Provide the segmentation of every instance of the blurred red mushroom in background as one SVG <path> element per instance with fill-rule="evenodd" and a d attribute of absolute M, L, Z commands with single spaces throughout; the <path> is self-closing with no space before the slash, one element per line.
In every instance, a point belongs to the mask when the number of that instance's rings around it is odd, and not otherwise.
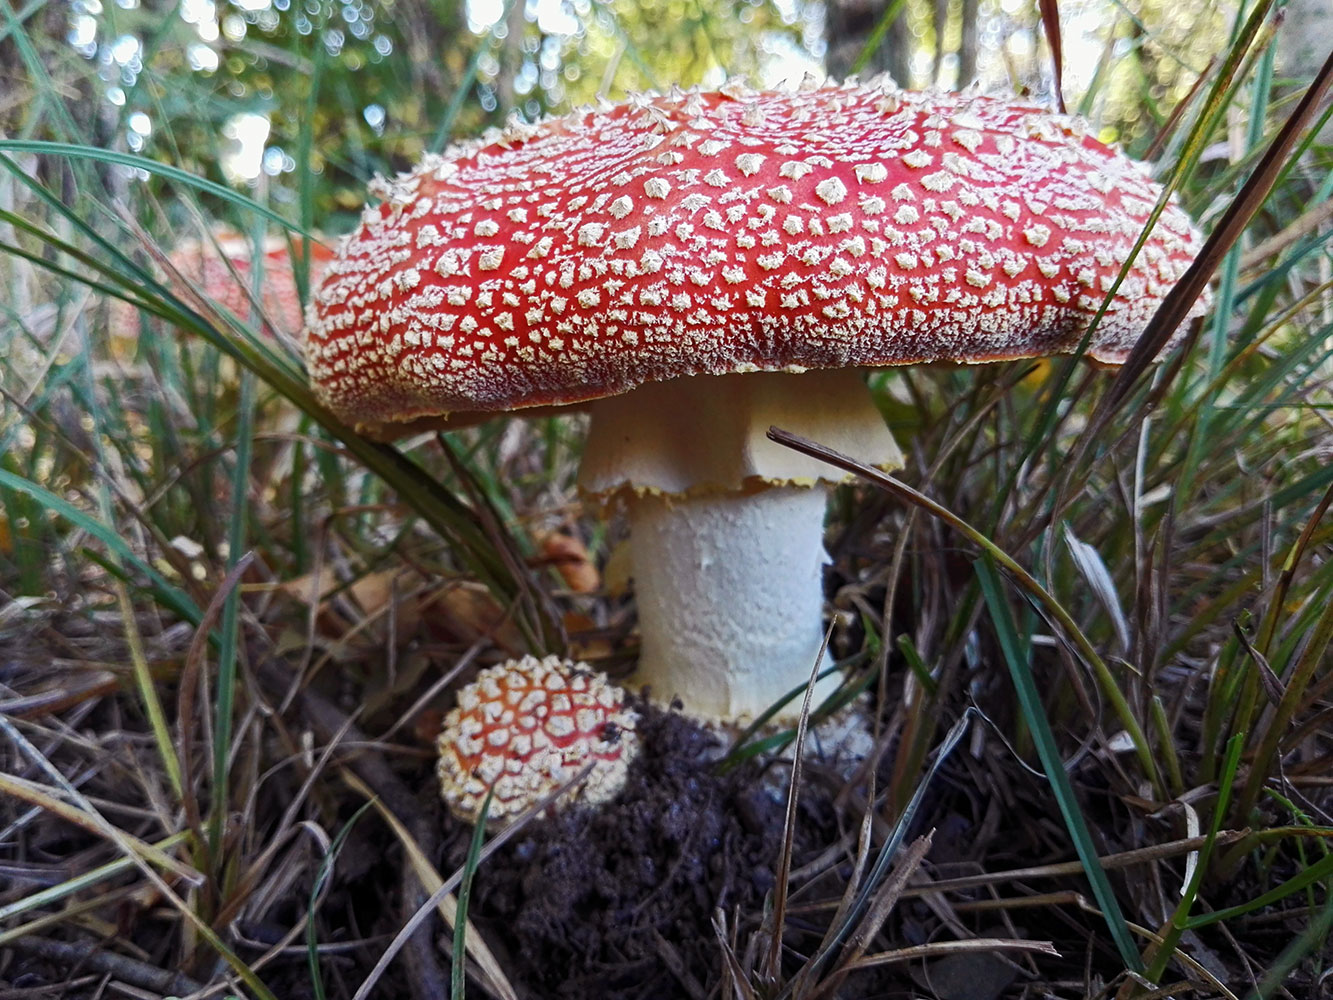
<path fill-rule="evenodd" d="M 209 240 L 190 239 L 181 243 L 166 254 L 171 266 L 212 304 L 243 319 L 250 318 L 254 301 L 251 280 L 252 240 L 228 227 L 219 227 Z M 275 233 L 264 239 L 260 324 L 262 329 L 295 338 L 303 327 L 302 306 L 292 259 L 301 255 L 306 242 L 299 234 L 288 237 Z M 140 319 L 138 309 L 117 298 L 111 305 L 110 328 L 113 339 L 132 341 L 138 336 Z M 309 288 L 316 288 L 335 253 L 317 238 L 309 242 Z M 168 280 L 175 280 L 175 275 L 167 274 Z"/>

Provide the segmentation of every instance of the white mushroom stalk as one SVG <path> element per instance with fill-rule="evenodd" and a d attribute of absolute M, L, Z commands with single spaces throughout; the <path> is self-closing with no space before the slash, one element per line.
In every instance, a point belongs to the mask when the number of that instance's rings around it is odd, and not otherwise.
<path fill-rule="evenodd" d="M 839 478 L 837 471 L 775 444 L 764 436 L 771 425 L 793 430 L 885 468 L 901 468 L 901 455 L 856 371 L 822 371 L 803 374 L 767 373 L 696 377 L 651 384 L 596 403 L 580 476 L 582 490 L 594 497 L 623 503 L 627 509 L 642 649 L 634 683 L 646 685 L 658 702 L 680 700 L 693 715 L 738 724 L 753 719 L 809 680 L 823 637 L 824 517 L 829 484 Z M 816 703 L 839 683 L 833 675 L 818 686 Z M 800 710 L 800 697 L 786 704 L 780 717 L 790 718 Z"/>

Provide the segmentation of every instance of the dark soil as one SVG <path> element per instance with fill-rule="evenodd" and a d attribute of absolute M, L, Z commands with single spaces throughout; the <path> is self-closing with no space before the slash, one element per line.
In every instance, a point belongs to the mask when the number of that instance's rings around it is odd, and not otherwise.
<path fill-rule="evenodd" d="M 626 998 L 702 995 L 718 978 L 722 952 L 712 923 L 714 913 L 753 913 L 762 909 L 763 896 L 773 888 L 783 828 L 785 776 L 761 776 L 755 764 L 722 775 L 716 773 L 719 739 L 681 716 L 648 709 L 638 725 L 642 746 L 622 795 L 600 809 L 579 809 L 533 825 L 491 857 L 477 872 L 470 914 L 517 988 L 521 982 L 531 997 Z M 804 847 L 824 847 L 838 835 L 832 800 L 807 783 L 801 798 L 796 837 L 798 859 Z M 449 870 L 463 863 L 467 848 L 466 829 L 452 836 L 443 868 Z"/>

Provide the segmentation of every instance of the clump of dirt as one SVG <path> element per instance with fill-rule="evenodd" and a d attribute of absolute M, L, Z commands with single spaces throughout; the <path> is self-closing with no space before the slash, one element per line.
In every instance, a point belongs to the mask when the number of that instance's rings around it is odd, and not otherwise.
<path fill-rule="evenodd" d="M 772 789 L 784 787 L 753 764 L 718 775 L 719 739 L 681 715 L 647 708 L 640 715 L 638 730 L 642 745 L 622 794 L 608 806 L 574 811 L 531 826 L 478 869 L 469 913 L 515 983 L 522 982 L 536 995 L 569 998 L 623 998 L 686 994 L 717 980 L 721 953 L 712 924 L 714 911 L 755 913 L 773 884 L 783 828 L 785 797 Z M 807 782 L 802 790 L 796 840 L 798 859 L 803 846 L 824 846 L 838 834 L 832 799 Z M 467 843 L 460 835 L 449 846 L 450 863 L 462 864 Z"/>

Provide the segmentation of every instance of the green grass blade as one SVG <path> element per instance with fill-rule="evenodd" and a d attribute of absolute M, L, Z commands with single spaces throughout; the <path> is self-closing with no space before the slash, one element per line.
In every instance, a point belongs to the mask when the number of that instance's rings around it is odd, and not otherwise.
<path fill-rule="evenodd" d="M 1227 107 L 1228 86 L 1260 32 L 1274 0 L 1262 0 L 1245 23 L 1240 42 L 1230 48 L 1213 85 L 1185 139 L 1183 149 L 1163 183 L 1163 191 L 1116 278 L 1108 290 L 1073 355 L 1059 363 L 1046 402 L 1004 487 L 998 491 L 991 522 L 997 524 L 1006 498 L 1012 493 L 1020 469 L 1024 467 L 1053 433 L 1060 416 L 1060 409 L 1076 370 L 1106 312 L 1173 193 L 1185 184 L 1212 136 L 1216 123 Z M 1107 394 L 1092 416 L 1104 425 L 1116 405 L 1123 401 L 1132 385 L 1156 357 L 1199 294 L 1213 265 L 1205 259 L 1179 282 L 1176 290 L 1164 301 Z M 1079 466 L 1083 452 L 1098 436 L 1086 431 L 1076 460 L 1066 466 L 1066 476 Z"/>
<path fill-rule="evenodd" d="M 789 690 L 757 717 L 737 736 L 728 752 L 715 766 L 716 773 L 723 774 L 730 772 L 747 760 L 785 748 L 796 736 L 796 728 L 785 728 L 756 739 L 758 734 L 769 731 L 771 722 L 783 708 L 805 694 L 808 685 L 802 684 Z M 832 716 L 861 695 L 877 677 L 876 672 L 868 672 L 854 680 L 848 679 L 825 698 L 811 713 L 812 722 L 816 725 Z M 816 678 L 821 681 L 842 672 L 850 674 L 864 659 L 859 656 L 832 665 L 822 670 Z"/>
<path fill-rule="evenodd" d="M 7 24 L 0 27 L 0 42 L 4 42 L 13 32 L 21 28 L 22 24 L 47 5 L 47 0 L 31 0 L 28 4 L 19 10 L 11 12 L 7 10 Z"/>
<path fill-rule="evenodd" d="M 971 727 L 976 717 L 975 711 L 969 707 L 957 720 L 941 742 L 929 767 L 918 783 L 910 799 L 896 819 L 892 830 L 882 846 L 840 928 L 831 930 L 817 952 L 806 963 L 801 977 L 793 978 L 778 995 L 777 1000 L 794 1000 L 794 989 L 800 984 L 811 980 L 839 947 L 860 921 L 891 867 L 931 786 L 939 769 L 957 747 Z"/>
<path fill-rule="evenodd" d="M 0 908 L 0 923 L 34 910 L 44 908 L 88 889 L 107 879 L 120 875 L 134 867 L 134 859 L 127 857 L 123 857 L 93 868 L 53 886 L 30 893 Z M 165 853 L 190 837 L 188 831 L 182 831 L 152 843 L 152 848 Z"/>
<path fill-rule="evenodd" d="M 149 588 L 157 602 L 183 619 L 197 625 L 202 617 L 202 611 L 189 595 L 171 584 L 155 569 L 140 559 L 113 528 L 41 486 L 0 468 L 0 485 L 31 497 L 48 509 L 99 540 L 118 558 L 148 579 Z"/>
<path fill-rule="evenodd" d="M 1152 945 L 1153 960 L 1146 974 L 1150 981 L 1159 983 L 1173 957 L 1182 935 L 1191 925 L 1188 915 L 1194 904 L 1209 868 L 1215 843 L 1228 809 L 1231 791 L 1238 770 L 1244 743 L 1244 734 L 1236 733 L 1228 742 L 1221 776 L 1218 783 L 1218 796 L 1214 808 L 1207 838 L 1175 910 L 1160 941 Z"/>
<path fill-rule="evenodd" d="M 905 5 L 905 0 L 891 0 L 882 11 L 851 67 L 848 76 L 856 76 L 862 72 L 879 47 L 888 30 L 897 18 L 902 15 Z"/>
<path fill-rule="evenodd" d="M 1333 855 L 1328 855 L 1306 868 L 1298 874 L 1284 881 L 1274 888 L 1244 903 L 1224 909 L 1198 915 L 1185 921 L 1184 929 L 1192 930 L 1229 920 L 1273 905 L 1333 875 Z"/>
<path fill-rule="evenodd" d="M 488 54 L 496 42 L 493 29 L 480 41 L 468 62 L 464 73 L 458 83 L 428 148 L 431 152 L 440 153 L 448 143 L 455 123 L 476 81 L 482 59 Z M 501 15 L 496 21 L 497 25 L 507 23 L 512 5 L 518 0 L 506 0 Z"/>
<path fill-rule="evenodd" d="M 1066 771 L 1027 658 L 1003 594 L 996 565 L 988 555 L 973 563 L 1023 714 L 1064 821 L 1091 884 L 1092 890 L 1126 968 L 1137 972 L 1143 968 L 1137 949 L 1099 857 L 1089 829 Z"/>
<path fill-rule="evenodd" d="M 1215 294 L 1214 310 L 1207 348 L 1207 361 L 1210 380 L 1215 380 L 1222 370 L 1226 356 L 1233 309 L 1235 305 L 1243 245 L 1238 241 L 1228 251 L 1219 270 Z M 1253 83 L 1246 142 L 1248 151 L 1256 152 L 1262 144 L 1264 125 L 1276 55 L 1276 45 L 1270 44 L 1259 59 L 1259 68 Z M 1179 490 L 1189 494 L 1199 460 L 1209 438 L 1208 428 L 1212 418 L 1214 397 L 1203 399 L 1193 430 L 1190 447 L 1179 481 Z"/>
<path fill-rule="evenodd" d="M 1269 145 L 1256 168 L 1219 220 L 1194 262 L 1165 298 L 1107 392 L 1091 415 L 1084 430 L 1074 465 L 1078 464 L 1104 431 L 1114 413 L 1126 399 L 1174 332 L 1182 323 L 1220 257 L 1236 245 L 1242 233 L 1268 197 L 1275 182 L 1333 80 L 1333 57 L 1332 53 L 1295 110 Z"/>
<path fill-rule="evenodd" d="M 464 1000 L 466 987 L 466 931 L 472 883 L 480 861 L 485 839 L 485 823 L 494 792 L 493 787 L 488 790 L 475 823 L 458 892 L 456 914 L 454 924 L 451 969 L 451 1000 Z"/>
<path fill-rule="evenodd" d="M 212 774 L 212 812 L 209 823 L 210 850 L 217 856 L 221 846 L 225 818 L 229 810 L 228 767 L 233 725 L 239 642 L 240 587 L 236 587 L 227 595 L 220 624 L 221 640 L 216 681 Z M 228 541 L 227 571 L 233 570 L 246 547 L 255 397 L 254 375 L 244 371 L 241 376 Z"/>
<path fill-rule="evenodd" d="M 776 427 L 771 427 L 767 434 L 770 439 L 858 476 L 925 510 L 982 548 L 987 557 L 1010 573 L 1038 607 L 1058 624 L 1089 665 L 1100 687 L 1132 741 L 1138 761 L 1158 794 L 1165 794 L 1162 779 L 1146 735 L 1133 710 L 1106 663 L 1069 612 L 1037 579 L 982 532 L 942 505 L 879 469 L 854 460 L 831 449 Z"/>
<path fill-rule="evenodd" d="M 23 20 L 15 12 L 7 1 L 0 9 L 4 15 L 5 25 L 4 34 L 13 41 L 37 96 L 37 103 L 42 111 L 50 109 L 61 133 L 70 138 L 76 136 L 79 130 L 61 93 L 61 89 L 51 77 L 46 65 L 23 24 Z M 17 72 L 6 67 L 6 77 L 12 79 L 20 78 Z M 40 115 L 34 114 L 30 120 L 39 120 Z"/>
<path fill-rule="evenodd" d="M 1288 995 L 1284 987 L 1290 983 L 1289 976 L 1306 956 L 1314 954 L 1333 929 L 1333 899 L 1329 899 L 1316 917 L 1292 942 L 1282 953 L 1274 964 L 1266 971 L 1257 988 L 1250 996 L 1254 1000 L 1260 1000 L 1279 995 Z"/>
<path fill-rule="evenodd" d="M 315 918 L 321 897 L 332 876 L 337 859 L 355 825 L 374 804 L 374 800 L 368 800 L 360 806 L 340 829 L 334 838 L 327 853 L 317 869 L 310 894 L 306 917 L 306 946 L 313 993 L 316 1000 L 326 1000 L 327 996 L 319 966 L 318 939 Z"/>
<path fill-rule="evenodd" d="M 276 353 L 259 335 L 235 318 L 218 313 L 217 318 L 234 332 L 227 333 L 170 295 L 161 299 L 134 301 L 137 306 L 151 310 L 184 330 L 197 335 L 258 376 L 269 387 L 284 396 L 319 423 L 334 438 L 341 441 L 351 455 L 395 489 L 402 501 L 424 518 L 442 537 L 455 543 L 457 552 L 477 578 L 506 604 L 521 591 L 504 561 L 496 556 L 474 512 L 434 481 L 422 468 L 391 446 L 369 441 L 335 418 L 316 398 L 293 359 Z M 72 270 L 18 247 L 0 243 L 0 250 L 6 250 L 65 278 L 87 284 L 123 298 L 121 294 L 88 276 L 106 270 L 89 254 L 76 256 L 91 269 L 88 274 Z M 557 625 L 543 618 L 541 634 L 552 635 L 559 633 Z M 64 251 L 68 245 L 37 232 Z"/>
<path fill-rule="evenodd" d="M 1293 640 L 1303 646 L 1289 669 L 1282 673 L 1283 694 L 1273 713 L 1264 724 L 1259 744 L 1254 751 L 1254 761 L 1237 802 L 1237 815 L 1247 817 L 1255 805 L 1263 787 L 1279 761 L 1280 746 L 1320 667 L 1333 640 L 1333 599 L 1324 604 L 1313 627 L 1301 631 Z M 1308 608 L 1311 613 L 1319 609 L 1316 604 Z"/>
<path fill-rule="evenodd" d="M 304 231 L 278 213 L 231 188 L 198 176 L 180 168 L 138 155 L 73 143 L 65 143 L 37 140 L 18 140 L 0 139 L 0 152 L 22 152 L 73 159 L 85 159 L 90 161 L 129 167 L 147 172 L 211 195 L 311 239 L 315 238 L 314 234 Z"/>

